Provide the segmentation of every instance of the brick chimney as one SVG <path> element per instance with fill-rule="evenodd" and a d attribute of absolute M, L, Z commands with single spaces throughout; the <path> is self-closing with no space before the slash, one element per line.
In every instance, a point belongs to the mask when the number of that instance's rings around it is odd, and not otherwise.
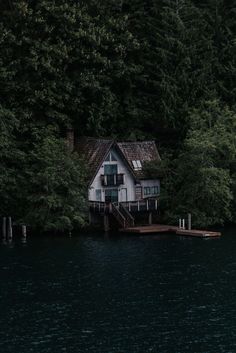
<path fill-rule="evenodd" d="M 68 128 L 66 132 L 66 141 L 68 149 L 71 152 L 73 152 L 74 148 L 75 141 L 74 130 L 75 129 L 69 128 Z"/>

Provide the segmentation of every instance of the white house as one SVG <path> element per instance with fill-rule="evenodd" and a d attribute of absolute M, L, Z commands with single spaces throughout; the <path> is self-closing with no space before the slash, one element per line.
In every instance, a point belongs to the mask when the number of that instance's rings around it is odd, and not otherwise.
<path fill-rule="evenodd" d="M 89 170 L 89 174 L 88 200 L 105 203 L 125 203 L 157 197 L 160 192 L 160 180 L 147 178 L 144 167 L 145 162 L 157 162 L 161 160 L 154 141 L 130 142 L 117 142 L 114 140 L 90 138 L 81 138 L 76 145 L 76 149 L 83 157 L 88 165 Z"/>

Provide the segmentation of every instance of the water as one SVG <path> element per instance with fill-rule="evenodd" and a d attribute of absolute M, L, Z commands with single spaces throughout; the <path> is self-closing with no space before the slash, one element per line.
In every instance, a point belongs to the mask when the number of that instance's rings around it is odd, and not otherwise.
<path fill-rule="evenodd" d="M 179 238 L 175 236 L 115 237 L 87 236 L 72 238 L 40 238 L 29 239 L 25 245 L 19 241 L 11 245 L 0 244 L 0 353 L 57 353 L 61 352 L 78 353 L 147 353 L 151 352 L 170 353 L 236 353 L 236 230 L 231 229 L 220 239 L 208 239 L 210 240 Z"/>

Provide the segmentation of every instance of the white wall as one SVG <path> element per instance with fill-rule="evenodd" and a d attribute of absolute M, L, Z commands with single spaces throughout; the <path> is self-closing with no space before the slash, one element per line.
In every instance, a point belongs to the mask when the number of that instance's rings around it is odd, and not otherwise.
<path fill-rule="evenodd" d="M 117 160 L 116 162 L 110 162 L 104 161 L 104 162 L 98 172 L 89 189 L 89 194 L 88 196 L 90 201 L 97 201 L 96 198 L 96 189 L 101 189 L 101 201 L 104 202 L 105 200 L 105 194 L 104 190 L 110 188 L 108 187 L 103 187 L 101 183 L 101 177 L 104 173 L 104 164 L 117 164 L 118 168 L 118 174 L 124 174 L 124 185 L 120 185 L 118 188 L 118 196 L 119 202 L 126 201 L 124 198 L 125 196 L 125 192 L 120 189 L 125 188 L 127 188 L 127 201 L 135 201 L 135 181 L 132 175 L 128 169 L 127 170 L 126 166 L 123 161 L 113 148 L 111 150 Z M 113 189 L 117 187 L 109 187 Z"/>
<path fill-rule="evenodd" d="M 104 164 L 117 164 L 118 168 L 118 174 L 124 174 L 124 185 L 120 185 L 118 188 L 118 198 L 119 202 L 132 201 L 136 201 L 135 190 L 135 180 L 123 161 L 114 149 L 111 149 L 111 151 L 114 155 L 117 161 L 113 161 L 109 162 L 108 161 L 104 161 L 96 176 L 91 185 L 88 192 L 88 197 L 89 201 L 96 201 L 96 190 L 101 190 L 101 201 L 105 203 L 105 194 L 104 190 L 109 188 L 102 186 L 101 181 L 101 175 L 104 175 Z M 147 187 L 157 186 L 160 193 L 160 180 L 141 180 L 140 185 L 142 188 Z M 154 196 L 155 195 L 144 195 L 144 188 L 142 191 L 142 198 Z M 127 189 L 127 201 L 126 198 L 126 191 L 121 189 Z M 115 186 L 110 188 L 112 189 L 116 188 Z"/>

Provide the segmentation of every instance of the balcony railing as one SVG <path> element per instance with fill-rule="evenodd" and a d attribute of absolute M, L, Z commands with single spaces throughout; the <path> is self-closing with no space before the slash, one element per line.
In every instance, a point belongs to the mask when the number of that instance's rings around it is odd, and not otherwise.
<path fill-rule="evenodd" d="M 101 175 L 101 180 L 102 186 L 118 186 L 124 184 L 124 174 L 114 174 L 108 175 L 108 174 L 106 175 Z"/>
<path fill-rule="evenodd" d="M 128 210 L 130 212 L 142 212 L 151 211 L 155 211 L 159 210 L 159 202 L 158 198 L 151 198 L 149 199 L 145 199 L 129 202 L 122 202 L 122 206 Z"/>
<path fill-rule="evenodd" d="M 128 209 L 126 210 L 132 213 L 152 211 L 158 211 L 159 209 L 159 200 L 157 199 L 146 199 L 144 200 L 135 201 L 127 202 L 122 202 L 120 203 L 116 202 L 113 204 L 117 206 L 122 205 L 122 207 Z M 90 208 L 90 210 L 95 212 L 102 213 L 111 213 L 111 203 L 100 202 L 96 201 L 91 201 L 89 202 Z"/>

